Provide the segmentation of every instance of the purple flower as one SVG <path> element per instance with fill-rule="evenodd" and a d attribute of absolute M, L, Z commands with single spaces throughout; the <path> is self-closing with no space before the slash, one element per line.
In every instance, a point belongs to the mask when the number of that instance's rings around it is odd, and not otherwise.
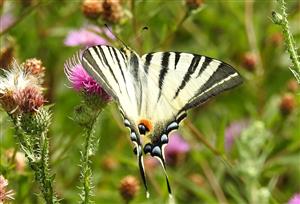
<path fill-rule="evenodd" d="M 232 123 L 226 128 L 225 133 L 225 148 L 228 152 L 230 150 L 235 141 L 236 137 L 240 136 L 241 133 L 243 129 L 245 129 L 247 126 L 247 122 L 245 121 L 237 121 Z"/>
<path fill-rule="evenodd" d="M 101 37 L 104 35 L 111 39 L 114 39 L 114 36 L 106 29 L 101 29 L 97 27 L 93 26 L 89 26 L 86 28 L 82 28 L 78 30 L 71 31 L 67 36 L 64 42 L 65 45 L 68 46 L 92 46 L 96 45 L 107 44 L 108 43 L 106 39 L 103 37 Z M 100 33 L 102 36 L 99 35 Z"/>
<path fill-rule="evenodd" d="M 7 13 L 1 16 L 0 17 L 0 32 L 1 32 L 7 29 L 15 20 L 14 16 L 9 13 Z"/>
<path fill-rule="evenodd" d="M 109 101 L 111 98 L 97 82 L 86 72 L 80 63 L 75 63 L 76 61 L 76 57 L 72 59 L 74 60 L 70 60 L 65 63 L 65 73 L 71 83 L 73 88 L 77 91 L 83 91 L 89 94 L 96 94 L 100 96 L 104 101 Z"/>
<path fill-rule="evenodd" d="M 173 132 L 169 138 L 169 142 L 165 149 L 165 151 L 166 161 L 171 164 L 176 164 L 182 160 L 186 153 L 190 150 L 190 146 L 189 145 L 181 136 L 178 132 Z"/>
<path fill-rule="evenodd" d="M 288 202 L 288 204 L 300 204 L 300 193 L 298 193 L 294 195 Z"/>

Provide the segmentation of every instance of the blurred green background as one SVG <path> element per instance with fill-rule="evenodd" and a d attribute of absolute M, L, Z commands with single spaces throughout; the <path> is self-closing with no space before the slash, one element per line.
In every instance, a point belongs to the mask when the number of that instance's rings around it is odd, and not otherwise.
<path fill-rule="evenodd" d="M 291 63 L 285 49 L 280 27 L 274 24 L 271 19 L 271 10 L 280 10 L 276 1 L 244 1 L 240 0 L 222 1 L 198 1 L 199 7 L 194 9 L 185 17 L 188 6 L 185 1 L 143 0 L 130 1 L 122 0 L 121 5 L 122 19 L 116 23 L 109 23 L 113 32 L 140 54 L 155 51 L 180 51 L 200 54 L 220 59 L 232 65 L 241 73 L 245 81 L 242 86 L 216 97 L 204 105 L 189 112 L 188 122 L 181 125 L 180 133 L 190 146 L 190 151 L 181 157 L 179 161 L 168 166 L 169 175 L 177 203 L 286 203 L 295 193 L 300 192 L 300 98 L 300 90 L 289 68 Z M 55 175 L 55 189 L 62 203 L 76 203 L 79 199 L 78 193 L 80 152 L 84 140 L 80 127 L 71 119 L 74 107 L 82 100 L 79 93 L 68 87 L 69 83 L 64 73 L 64 62 L 82 47 L 69 47 L 63 44 L 70 31 L 79 29 L 87 25 L 103 26 L 104 20 L 90 20 L 82 13 L 82 2 L 73 0 L 4 0 L 1 10 L 1 16 L 10 13 L 19 22 L 1 36 L 1 51 L 9 47 L 13 48 L 12 56 L 20 63 L 29 58 L 40 58 L 46 68 L 46 96 L 49 104 L 53 104 L 53 118 L 50 132 L 51 158 L 51 170 Z M 122 198 L 119 194 L 120 181 L 127 175 L 132 175 L 140 179 L 128 132 L 123 126 L 115 103 L 111 103 L 105 110 L 97 126 L 97 133 L 101 138 L 97 153 L 92 159 L 94 191 L 96 203 L 123 203 Z M 16 165 L 8 159 L 7 149 L 19 148 L 13 135 L 13 126 L 6 113 L 1 110 L 0 115 L 1 162 L 0 171 L 9 181 L 9 188 L 15 191 L 15 200 L 10 203 L 43 203 L 32 172 L 28 167 L 20 171 L 15 170 Z M 165 203 L 168 197 L 163 173 L 160 167 L 155 165 L 147 169 L 151 197 L 147 201 L 142 185 L 132 203 Z M 287 1 L 287 8 L 291 30 L 297 45 L 300 45 L 300 2 L 296 0 Z M 191 122 L 218 151 L 225 155 L 231 166 L 202 144 L 186 124 Z M 247 124 L 242 126 L 231 148 L 225 149 L 226 135 L 232 126 L 242 123 Z M 120 46 L 120 42 L 112 41 L 113 46 Z M 148 27 L 148 31 L 141 31 L 144 26 Z"/>

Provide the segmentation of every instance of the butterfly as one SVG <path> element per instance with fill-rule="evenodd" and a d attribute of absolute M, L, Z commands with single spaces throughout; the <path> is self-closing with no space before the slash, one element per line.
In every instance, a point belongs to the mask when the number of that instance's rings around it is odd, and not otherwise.
<path fill-rule="evenodd" d="M 141 176 L 146 190 L 147 197 L 149 197 L 143 161 L 143 154 L 149 154 L 159 160 L 163 168 L 165 174 L 169 195 L 172 196 L 171 189 L 166 171 L 164 149 L 169 140 L 168 136 L 173 131 L 178 129 L 180 124 L 187 115 L 187 111 L 192 108 L 204 103 L 212 97 L 224 91 L 232 88 L 242 83 L 242 77 L 233 67 L 226 63 L 206 56 L 181 52 L 155 52 L 146 54 L 140 57 L 135 51 L 126 46 L 120 50 L 111 46 L 105 45 L 98 45 L 87 48 L 82 55 L 81 62 L 84 68 L 104 89 L 117 103 L 121 114 L 124 120 L 124 125 L 130 129 L 130 138 L 134 145 Z"/>

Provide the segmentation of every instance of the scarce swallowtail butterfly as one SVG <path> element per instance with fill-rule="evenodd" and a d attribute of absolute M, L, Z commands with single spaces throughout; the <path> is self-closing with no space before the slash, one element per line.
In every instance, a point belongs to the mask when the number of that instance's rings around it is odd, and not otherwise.
<path fill-rule="evenodd" d="M 172 196 L 170 186 L 166 172 L 164 149 L 168 142 L 168 135 L 179 127 L 180 122 L 187 116 L 187 110 L 204 103 L 213 96 L 238 85 L 242 83 L 242 79 L 238 72 L 231 66 L 221 61 L 208 57 L 200 55 L 180 52 L 157 52 L 145 54 L 141 57 L 135 52 L 127 46 L 120 50 L 110 46 L 105 45 L 91 46 L 83 52 L 81 62 L 86 71 L 109 93 L 118 104 L 122 116 L 124 120 L 124 125 L 130 129 L 130 138 L 135 146 L 134 152 L 137 156 L 138 163 L 142 179 L 147 193 L 147 197 L 149 197 L 145 175 L 143 160 L 143 154 L 149 154 L 159 160 L 165 173 L 168 190 L 170 197 Z"/>

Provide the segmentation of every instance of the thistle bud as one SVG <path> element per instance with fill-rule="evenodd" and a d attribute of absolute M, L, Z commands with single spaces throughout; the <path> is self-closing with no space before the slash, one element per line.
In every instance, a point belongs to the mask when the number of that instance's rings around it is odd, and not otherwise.
<path fill-rule="evenodd" d="M 295 107 L 296 105 L 296 101 L 294 95 L 290 94 L 286 94 L 282 97 L 281 101 L 280 106 L 281 113 L 284 115 L 287 115 L 291 113 Z"/>
<path fill-rule="evenodd" d="M 274 11 L 272 11 L 272 19 L 274 23 L 280 25 L 281 24 L 283 19 L 282 15 L 281 15 L 278 13 Z"/>
<path fill-rule="evenodd" d="M 88 18 L 92 19 L 96 19 L 103 13 L 103 9 L 102 2 L 99 0 L 84 0 L 82 4 L 82 11 L 84 15 Z"/>
<path fill-rule="evenodd" d="M 253 72 L 253 70 L 254 72 L 257 64 L 257 56 L 253 53 L 248 53 L 250 52 L 246 53 L 245 53 L 242 58 L 242 63 L 246 70 L 247 69 L 249 71 Z"/>
<path fill-rule="evenodd" d="M 22 62 L 21 66 L 26 74 L 30 74 L 34 76 L 38 79 L 40 84 L 44 83 L 43 82 L 43 80 L 45 69 L 46 68 L 42 65 L 42 61 L 35 58 L 30 58 L 32 59 L 27 59 L 23 64 Z"/>
<path fill-rule="evenodd" d="M 20 118 L 20 123 L 22 128 L 24 132 L 30 135 L 38 135 L 45 131 L 49 128 L 51 120 L 51 114 L 47 108 L 40 108 L 38 111 L 33 114 L 22 114 L 22 116 Z"/>
<path fill-rule="evenodd" d="M 197 9 L 198 8 L 203 4 L 204 0 L 186 0 L 185 3 L 186 1 L 186 6 L 190 9 Z"/>
<path fill-rule="evenodd" d="M 119 188 L 119 191 L 123 199 L 127 202 L 131 201 L 136 195 L 140 188 L 140 186 L 138 180 L 133 176 L 127 176 L 121 180 Z"/>
<path fill-rule="evenodd" d="M 282 33 L 278 32 L 276 33 L 275 33 L 271 35 L 270 40 L 272 44 L 273 45 L 277 47 L 282 44 L 283 40 L 283 36 Z"/>
<path fill-rule="evenodd" d="M 121 19 L 123 15 L 122 8 L 119 0 L 105 0 L 102 5 L 104 10 L 103 15 L 102 14 L 103 20 L 104 20 L 111 23 L 118 23 Z"/>
<path fill-rule="evenodd" d="M 115 158 L 111 156 L 106 156 L 103 161 L 102 164 L 103 169 L 107 170 L 108 171 L 112 171 L 118 168 L 119 164 Z"/>
<path fill-rule="evenodd" d="M 288 81 L 287 87 L 288 91 L 293 92 L 291 93 L 296 93 L 299 88 L 299 84 L 298 83 L 295 79 L 292 79 Z"/>
<path fill-rule="evenodd" d="M 75 107 L 74 111 L 74 115 L 73 117 L 76 122 L 80 125 L 82 126 L 86 126 L 90 125 L 95 116 L 94 115 L 94 111 L 89 107 L 84 104 L 78 105 L 80 106 Z"/>
<path fill-rule="evenodd" d="M 22 113 L 30 113 L 35 112 L 43 105 L 45 101 L 42 94 L 36 87 L 32 86 L 28 86 L 23 89 L 16 92 L 16 94 L 15 99 L 18 105 L 19 109 Z"/>

